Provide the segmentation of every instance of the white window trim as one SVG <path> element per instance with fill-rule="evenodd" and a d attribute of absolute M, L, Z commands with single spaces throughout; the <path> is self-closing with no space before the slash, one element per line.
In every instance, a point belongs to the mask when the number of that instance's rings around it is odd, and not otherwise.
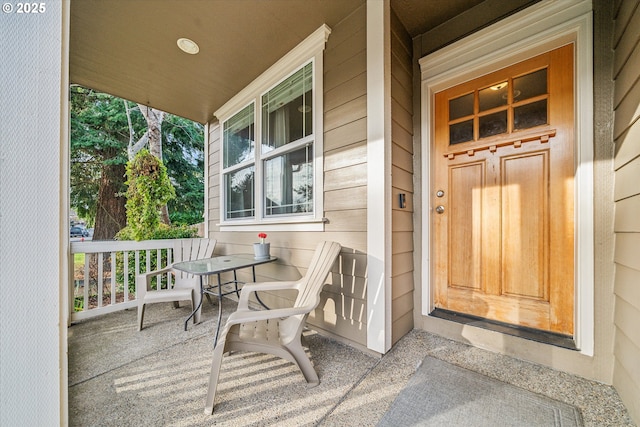
<path fill-rule="evenodd" d="M 210 134 L 214 128 L 218 127 L 220 125 L 217 123 L 213 124 L 208 121 L 204 126 L 204 174 L 203 179 L 205 183 L 205 188 L 203 193 L 204 203 L 204 211 L 203 215 L 204 229 L 204 236 L 209 236 L 209 230 L 210 230 L 208 218 L 209 218 L 209 189 L 207 184 L 210 173 L 210 165 L 207 159 L 209 159 L 210 147 L 209 148 L 210 138 Z"/>
<path fill-rule="evenodd" d="M 255 102 L 256 155 L 255 162 L 255 218 L 225 219 L 225 198 L 224 175 L 221 170 L 219 176 L 221 193 L 220 202 L 220 231 L 324 231 L 324 226 L 323 185 L 324 165 L 323 135 L 324 131 L 323 120 L 323 51 L 331 31 L 327 25 L 323 25 L 315 31 L 214 113 L 222 127 L 225 121 L 252 102 Z M 260 101 L 263 94 L 298 70 L 309 62 L 313 62 L 313 105 L 314 141 L 313 145 L 314 189 L 313 212 L 307 215 L 280 216 L 276 218 L 264 217 L 262 194 L 263 184 L 260 156 L 258 152 L 260 145 L 258 138 L 261 127 L 261 114 Z M 220 137 L 220 165 L 222 165 L 223 145 L 223 133 Z"/>
<path fill-rule="evenodd" d="M 592 64 L 593 36 L 590 1 L 575 0 L 559 2 L 552 0 L 544 0 L 473 35 L 420 59 L 421 77 L 421 149 L 424 157 L 422 163 L 422 210 L 424 219 L 422 241 L 422 315 L 427 316 L 434 308 L 432 295 L 430 262 L 432 249 L 430 242 L 431 183 L 430 178 L 431 169 L 430 148 L 433 131 L 431 120 L 435 93 L 457 84 L 569 43 L 574 43 L 575 66 L 574 70 L 576 167 L 574 197 L 575 202 L 575 339 L 581 354 L 593 356 L 595 343 L 594 330 L 595 317 L 594 308 L 594 272 L 592 267 L 594 255 L 593 122 Z"/>

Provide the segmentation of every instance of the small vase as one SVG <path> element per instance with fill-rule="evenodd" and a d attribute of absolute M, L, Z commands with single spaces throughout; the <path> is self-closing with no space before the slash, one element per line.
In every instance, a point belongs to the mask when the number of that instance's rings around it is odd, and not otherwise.
<path fill-rule="evenodd" d="M 254 250 L 254 258 L 257 260 L 262 260 L 270 258 L 270 243 L 255 243 L 253 244 Z"/>

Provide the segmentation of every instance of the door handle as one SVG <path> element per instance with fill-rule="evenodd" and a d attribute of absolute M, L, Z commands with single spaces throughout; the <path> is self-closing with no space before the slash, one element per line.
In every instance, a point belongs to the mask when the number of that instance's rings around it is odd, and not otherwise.
<path fill-rule="evenodd" d="M 440 205 L 435 208 L 437 209 L 435 209 L 438 214 L 440 214 L 444 213 L 445 209 L 443 205 Z"/>

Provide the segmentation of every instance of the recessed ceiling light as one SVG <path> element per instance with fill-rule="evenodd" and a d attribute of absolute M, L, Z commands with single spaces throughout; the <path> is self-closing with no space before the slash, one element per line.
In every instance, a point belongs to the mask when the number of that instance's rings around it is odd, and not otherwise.
<path fill-rule="evenodd" d="M 500 83 L 490 87 L 490 89 L 496 91 L 500 90 L 504 88 L 509 84 L 507 82 L 503 82 L 501 83 Z"/>
<path fill-rule="evenodd" d="M 199 46 L 193 41 L 187 38 L 178 38 L 177 43 L 178 47 L 183 51 L 189 54 L 196 55 L 199 51 Z"/>

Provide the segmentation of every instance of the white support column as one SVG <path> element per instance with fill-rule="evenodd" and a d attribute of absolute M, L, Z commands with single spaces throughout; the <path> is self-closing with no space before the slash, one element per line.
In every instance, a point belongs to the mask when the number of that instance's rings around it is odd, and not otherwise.
<path fill-rule="evenodd" d="M 0 110 L 2 114 L 0 125 L 0 408 L 0 426 L 28 425 L 67 425 L 67 343 L 69 232 L 68 212 L 69 208 L 68 71 L 69 1 L 47 0 L 39 14 L 18 14 L 17 2 L 4 2 L 0 28 Z"/>
<path fill-rule="evenodd" d="M 367 165 L 367 255 L 368 277 L 367 302 L 367 347 L 383 354 L 391 348 L 391 224 L 391 107 L 390 84 L 390 0 L 367 0 Z"/>

